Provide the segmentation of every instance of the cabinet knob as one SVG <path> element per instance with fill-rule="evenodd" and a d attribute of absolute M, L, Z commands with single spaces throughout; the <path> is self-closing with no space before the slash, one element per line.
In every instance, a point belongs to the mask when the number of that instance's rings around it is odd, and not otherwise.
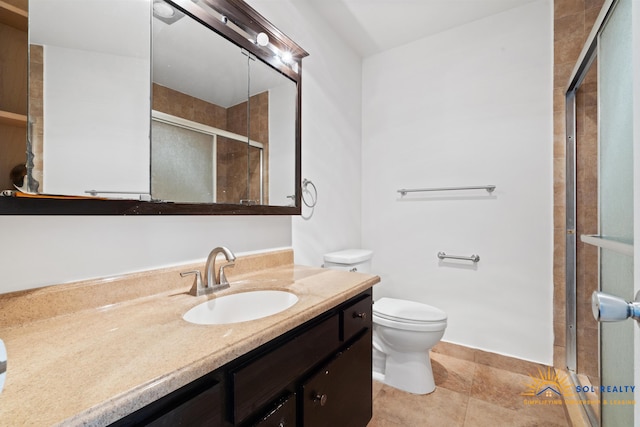
<path fill-rule="evenodd" d="M 322 394 L 318 393 L 313 397 L 313 399 L 315 402 L 319 402 L 321 406 L 325 406 L 326 403 L 328 398 L 326 394 Z"/>
<path fill-rule="evenodd" d="M 365 312 L 354 312 L 353 314 L 353 318 L 359 318 L 365 320 L 367 316 L 367 313 Z"/>

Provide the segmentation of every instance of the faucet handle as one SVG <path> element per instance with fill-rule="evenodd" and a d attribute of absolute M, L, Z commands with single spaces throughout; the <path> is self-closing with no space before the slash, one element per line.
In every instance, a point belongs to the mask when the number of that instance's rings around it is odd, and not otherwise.
<path fill-rule="evenodd" d="M 229 261 L 229 262 L 221 266 L 219 270 L 219 286 L 229 287 L 230 286 L 227 278 L 226 277 L 224 270 L 227 267 L 234 266 L 235 262 L 236 261 Z"/>
<path fill-rule="evenodd" d="M 195 275 L 195 282 L 190 292 L 193 295 L 198 296 L 203 294 L 204 290 L 201 272 L 197 270 L 190 271 L 180 272 L 180 277 L 185 277 L 192 274 Z"/>

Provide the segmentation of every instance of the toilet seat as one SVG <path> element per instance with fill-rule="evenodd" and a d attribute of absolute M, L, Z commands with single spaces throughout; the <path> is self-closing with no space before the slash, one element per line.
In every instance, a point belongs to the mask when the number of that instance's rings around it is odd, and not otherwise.
<path fill-rule="evenodd" d="M 411 323 L 441 322 L 447 320 L 447 316 L 445 312 L 435 307 L 426 304 L 410 301 L 385 297 L 377 300 L 373 306 L 373 311 L 377 316 L 396 321 Z"/>
<path fill-rule="evenodd" d="M 373 306 L 373 319 L 374 323 L 393 328 L 414 331 L 440 331 L 445 329 L 447 324 L 447 316 L 445 312 L 435 307 L 426 304 L 410 301 L 385 297 L 377 300 Z"/>

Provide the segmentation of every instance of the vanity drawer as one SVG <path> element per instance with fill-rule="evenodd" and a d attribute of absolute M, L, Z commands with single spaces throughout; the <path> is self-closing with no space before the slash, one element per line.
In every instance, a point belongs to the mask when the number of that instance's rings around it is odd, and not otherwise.
<path fill-rule="evenodd" d="M 263 355 L 259 355 L 246 364 L 231 371 L 233 403 L 233 422 L 237 424 L 243 421 L 258 408 L 272 400 L 300 375 L 327 357 L 339 347 L 339 317 L 335 315 L 320 323 L 301 335 L 295 337 Z"/>
<path fill-rule="evenodd" d="M 367 295 L 366 297 L 344 308 L 340 311 L 341 323 L 341 340 L 345 341 L 349 339 L 365 328 L 372 328 L 372 299 L 370 295 Z"/>

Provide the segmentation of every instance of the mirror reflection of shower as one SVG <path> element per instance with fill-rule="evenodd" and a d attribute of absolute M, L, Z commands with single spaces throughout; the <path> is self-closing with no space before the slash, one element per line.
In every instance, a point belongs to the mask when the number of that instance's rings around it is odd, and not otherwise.
<path fill-rule="evenodd" d="M 190 203 L 198 202 L 239 204 L 246 200 L 252 200 L 257 204 L 263 204 L 262 185 L 264 174 L 264 145 L 254 140 L 249 140 L 249 157 L 247 158 L 247 140 L 245 136 L 166 114 L 154 110 L 152 125 L 152 199 L 157 200 Z M 255 189 L 252 193 L 246 193 L 249 188 Z M 247 178 L 254 180 L 250 186 Z"/>

